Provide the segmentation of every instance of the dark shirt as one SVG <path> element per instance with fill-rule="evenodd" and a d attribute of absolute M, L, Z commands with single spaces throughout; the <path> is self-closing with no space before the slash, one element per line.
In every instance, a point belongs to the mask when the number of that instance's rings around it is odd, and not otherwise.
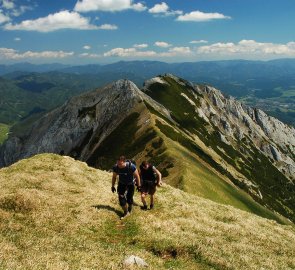
<path fill-rule="evenodd" d="M 122 168 L 119 168 L 116 164 L 113 168 L 113 172 L 115 172 L 118 176 L 119 174 L 119 183 L 126 184 L 134 184 L 133 178 L 134 179 L 133 173 L 135 172 L 136 168 L 137 167 L 133 164 L 128 162 L 126 162 L 126 167 Z"/>
<path fill-rule="evenodd" d="M 142 181 L 150 181 L 155 182 L 156 178 L 155 173 L 154 174 L 155 167 L 151 165 L 148 165 L 150 166 L 146 169 L 142 166 L 140 166 L 140 172 Z"/>

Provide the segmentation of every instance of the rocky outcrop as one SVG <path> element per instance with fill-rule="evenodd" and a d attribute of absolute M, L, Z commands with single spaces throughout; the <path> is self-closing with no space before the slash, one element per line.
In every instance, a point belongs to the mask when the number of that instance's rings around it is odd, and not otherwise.
<path fill-rule="evenodd" d="M 87 160 L 96 147 L 105 139 L 136 106 L 136 105 L 142 101 L 142 94 L 135 84 L 127 80 L 120 80 L 101 89 L 70 99 L 67 103 L 44 116 L 33 125 L 29 133 L 18 136 L 12 136 L 3 146 L 1 150 L 1 166 L 6 166 L 20 159 L 32 156 L 33 154 L 48 152 L 69 155 L 73 156 L 82 160 Z"/>
<path fill-rule="evenodd" d="M 198 93 L 203 95 L 202 101 L 200 102 L 201 106 L 196 109 L 200 117 L 210 120 L 207 122 L 216 127 L 223 135 L 221 137 L 224 142 L 230 141 L 234 146 L 238 140 L 239 141 L 244 139 L 250 141 L 258 150 L 262 151 L 265 155 L 271 159 L 275 166 L 291 180 L 294 181 L 295 169 L 295 162 L 292 155 L 295 151 L 295 129 L 266 114 L 262 111 L 258 109 L 254 109 L 244 105 L 233 98 L 225 98 L 223 94 L 218 90 L 209 86 L 202 88 L 196 85 L 194 90 Z"/>

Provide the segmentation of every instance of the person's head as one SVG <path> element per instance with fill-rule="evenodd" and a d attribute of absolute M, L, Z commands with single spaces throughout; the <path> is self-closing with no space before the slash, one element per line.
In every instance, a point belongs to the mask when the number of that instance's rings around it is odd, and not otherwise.
<path fill-rule="evenodd" d="M 117 159 L 117 163 L 118 167 L 124 167 L 125 166 L 125 162 L 126 160 L 125 156 L 121 156 Z"/>
<path fill-rule="evenodd" d="M 142 168 L 147 169 L 148 169 L 149 165 L 150 164 L 146 161 L 143 161 L 141 164 Z"/>

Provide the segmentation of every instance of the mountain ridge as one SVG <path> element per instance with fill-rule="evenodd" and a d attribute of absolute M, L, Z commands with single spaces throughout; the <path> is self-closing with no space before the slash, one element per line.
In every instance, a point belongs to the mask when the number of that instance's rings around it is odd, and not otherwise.
<path fill-rule="evenodd" d="M 290 128 L 281 123 L 279 132 L 286 133 L 285 140 L 290 137 L 289 144 L 282 142 L 274 143 L 272 138 L 268 138 L 256 122 L 257 118 L 273 131 L 274 122 L 259 111 L 251 110 L 232 99 L 227 99 L 217 90 L 209 86 L 195 85 L 172 75 L 167 74 L 152 79 L 146 82 L 142 92 L 129 80 L 121 80 L 95 91 L 70 99 L 65 105 L 46 115 L 35 123 L 27 134 L 12 136 L 1 148 L 1 165 L 10 164 L 20 158 L 28 157 L 41 152 L 50 152 L 72 156 L 98 168 L 110 169 L 116 157 L 123 153 L 138 160 L 149 159 L 159 166 L 165 176 L 169 176 L 170 184 L 223 203 L 227 201 L 244 209 L 245 205 L 238 203 L 237 198 L 248 201 L 257 212 L 257 207 L 244 196 L 236 191 L 230 184 L 231 183 L 250 194 L 256 201 L 274 211 L 279 212 L 289 218 L 294 219 L 294 196 L 292 192 L 294 185 L 293 173 L 294 169 L 294 158 L 291 154 L 294 148 L 294 140 L 289 135 Z M 187 168 L 198 167 L 206 176 L 191 175 Z M 225 199 L 221 194 L 214 196 L 214 185 L 224 191 Z M 194 185 L 195 181 L 199 182 L 201 192 Z M 220 181 L 230 181 L 224 186 L 220 186 Z M 211 179 L 212 183 L 206 182 L 206 178 Z M 192 155 L 189 162 L 186 155 Z M 273 136 L 276 132 L 272 131 L 269 136 Z M 195 179 L 190 185 L 190 178 Z"/>

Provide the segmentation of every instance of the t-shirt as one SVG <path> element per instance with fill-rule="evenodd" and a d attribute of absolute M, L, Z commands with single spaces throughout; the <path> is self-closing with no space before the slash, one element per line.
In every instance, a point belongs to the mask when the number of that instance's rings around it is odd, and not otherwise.
<path fill-rule="evenodd" d="M 120 168 L 116 165 L 115 164 L 113 168 L 113 172 L 114 172 L 119 175 L 119 183 L 126 184 L 131 184 L 135 183 L 133 181 L 134 177 L 133 175 L 134 171 L 135 173 L 136 167 L 134 164 L 127 162 L 126 162 L 126 166 L 124 168 Z"/>
<path fill-rule="evenodd" d="M 144 181 L 153 181 L 153 183 L 156 179 L 155 173 L 154 173 L 156 168 L 154 166 L 150 165 L 149 166 L 147 169 L 144 169 L 141 165 L 140 167 L 141 179 Z"/>

